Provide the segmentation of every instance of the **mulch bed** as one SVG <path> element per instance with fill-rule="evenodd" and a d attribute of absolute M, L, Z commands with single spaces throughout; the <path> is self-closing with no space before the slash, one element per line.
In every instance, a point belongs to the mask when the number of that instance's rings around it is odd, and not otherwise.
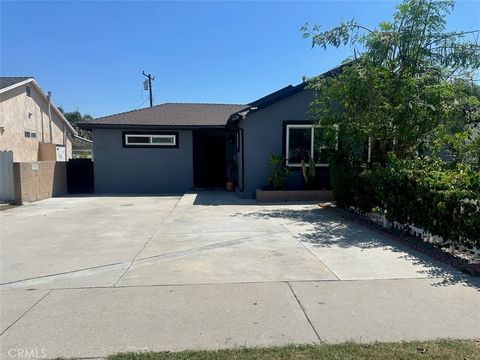
<path fill-rule="evenodd" d="M 444 263 L 472 276 L 480 277 L 480 262 L 472 262 L 454 255 L 431 243 L 425 242 L 416 237 L 398 229 L 387 229 L 361 216 L 343 209 L 332 207 L 328 207 L 342 217 L 348 220 L 358 223 L 391 239 L 430 257 L 436 260 Z"/>

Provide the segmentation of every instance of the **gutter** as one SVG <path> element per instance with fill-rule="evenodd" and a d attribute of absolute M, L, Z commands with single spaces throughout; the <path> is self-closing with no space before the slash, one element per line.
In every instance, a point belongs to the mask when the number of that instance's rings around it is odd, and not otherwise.
<path fill-rule="evenodd" d="M 89 143 L 92 143 L 93 145 L 93 141 L 85 138 L 78 135 L 74 134 L 74 138 L 75 138 L 82 141 Z"/>
<path fill-rule="evenodd" d="M 81 129 L 90 131 L 94 129 L 117 129 L 122 130 L 129 129 L 150 130 L 167 129 L 185 130 L 208 129 L 224 129 L 228 127 L 228 123 L 224 125 L 155 125 L 145 124 L 141 125 L 127 124 L 97 124 L 85 122 L 86 123 L 78 123 L 79 128 Z"/>

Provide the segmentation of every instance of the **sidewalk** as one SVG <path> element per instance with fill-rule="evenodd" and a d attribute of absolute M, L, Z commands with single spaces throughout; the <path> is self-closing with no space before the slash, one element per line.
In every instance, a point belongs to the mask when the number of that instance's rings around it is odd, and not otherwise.
<path fill-rule="evenodd" d="M 26 349 L 46 353 L 47 357 L 104 357 L 116 352 L 135 351 L 171 351 L 189 349 L 215 349 L 229 347 L 283 345 L 294 343 L 343 342 L 352 340 L 357 342 L 419 340 L 442 338 L 480 338 L 480 297 L 477 289 L 459 284 L 443 286 L 436 279 L 408 279 L 402 280 L 327 281 L 164 286 L 47 290 L 14 290 L 2 292 L 2 309 L 7 310 L 7 318 L 2 317 L 2 331 L 11 326 L 1 337 L 1 357 L 6 360 L 10 349 Z"/>

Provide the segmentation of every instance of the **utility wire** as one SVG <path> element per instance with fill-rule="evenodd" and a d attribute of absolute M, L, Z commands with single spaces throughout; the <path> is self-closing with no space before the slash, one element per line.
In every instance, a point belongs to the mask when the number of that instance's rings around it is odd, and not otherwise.
<path fill-rule="evenodd" d="M 135 108 L 134 110 L 138 109 L 148 101 L 148 99 L 144 101 L 143 101 L 140 105 Z"/>

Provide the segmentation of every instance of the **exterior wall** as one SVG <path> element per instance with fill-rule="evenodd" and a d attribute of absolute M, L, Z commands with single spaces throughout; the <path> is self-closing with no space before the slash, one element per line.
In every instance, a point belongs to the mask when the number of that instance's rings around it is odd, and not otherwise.
<path fill-rule="evenodd" d="M 19 163 L 17 162 L 13 164 L 13 170 L 15 189 L 15 202 L 18 204 L 45 199 L 50 197 L 63 195 L 67 193 L 66 163 L 53 161 L 41 161 L 39 162 L 25 162 Z"/>
<path fill-rule="evenodd" d="M 251 113 L 244 119 L 239 122 L 238 126 L 244 129 L 244 179 L 245 183 L 242 195 L 246 197 L 254 197 L 256 189 L 264 186 L 271 170 L 267 163 L 271 154 L 280 154 L 284 155 L 283 142 L 284 142 L 283 125 L 283 121 L 304 121 L 310 118 L 308 113 L 310 105 L 316 94 L 310 90 L 304 90 L 298 93 L 258 111 Z M 289 180 L 292 188 L 302 185 L 302 177 L 300 168 L 293 168 L 294 172 Z M 328 170 L 319 168 L 320 176 L 328 177 Z"/>
<path fill-rule="evenodd" d="M 1 94 L 0 95 L 0 124 L 4 126 L 4 132 L 0 136 L 0 150 L 13 150 L 14 162 L 24 162 L 41 160 L 38 155 L 40 142 L 48 143 L 52 142 L 59 145 L 64 145 L 64 141 L 63 128 L 65 124 L 53 107 L 51 107 L 52 123 L 52 139 L 50 139 L 48 108 L 48 103 L 32 82 L 25 85 L 19 86 Z M 66 139 L 66 151 L 67 159 L 72 157 L 72 147 L 70 135 Z M 36 138 L 26 138 L 24 134 L 26 130 L 36 132 Z M 26 86 L 31 87 L 31 97 L 26 96 Z"/>
<path fill-rule="evenodd" d="M 192 130 L 179 130 L 179 148 L 123 148 L 122 143 L 122 129 L 96 129 L 92 131 L 93 139 L 95 193 L 151 194 L 174 193 L 183 193 L 193 188 L 193 167 Z"/>

